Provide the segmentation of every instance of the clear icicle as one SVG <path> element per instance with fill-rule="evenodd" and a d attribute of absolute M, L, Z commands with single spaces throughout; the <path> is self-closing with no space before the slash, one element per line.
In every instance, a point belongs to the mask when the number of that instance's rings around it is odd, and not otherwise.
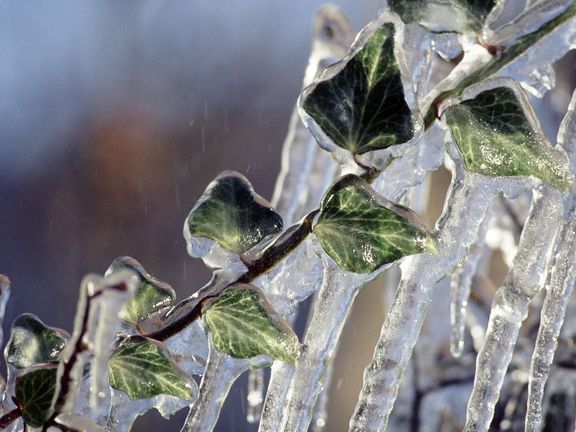
<path fill-rule="evenodd" d="M 259 427 L 259 432 L 278 432 L 279 430 L 289 385 L 294 372 L 294 368 L 281 362 L 274 362 L 271 369 L 271 378 L 269 382 L 268 388 L 263 409 L 261 421 Z"/>
<path fill-rule="evenodd" d="M 338 167 L 331 158 L 330 154 L 322 149 L 304 126 L 298 114 L 298 108 L 295 108 L 290 121 L 289 131 L 283 146 L 282 167 L 276 183 L 272 204 L 283 218 L 286 225 L 293 223 L 313 208 L 317 206 L 324 192 L 336 176 Z M 303 87 L 310 85 L 320 70 L 339 60 L 345 55 L 353 40 L 355 34 L 347 18 L 339 8 L 333 5 L 325 5 L 318 12 L 314 19 L 312 49 L 303 82 Z M 265 286 L 275 290 L 270 299 L 275 306 L 279 306 L 278 312 L 284 315 L 292 315 L 294 303 L 308 297 L 309 293 L 303 292 L 309 286 L 316 290 L 321 280 L 312 280 L 296 293 L 290 294 L 295 288 L 287 269 L 287 264 L 282 263 L 271 273 Z M 276 431 L 281 409 L 270 409 L 283 401 L 287 390 L 292 368 L 275 361 L 271 371 L 271 377 L 265 404 L 266 414 L 260 424 L 260 431 Z M 305 250 L 301 248 L 295 253 L 305 259 L 302 263 L 308 266 L 316 260 L 307 251 L 312 251 L 312 245 L 308 241 Z M 279 288 L 278 277 L 290 281 L 288 292 Z M 314 279 L 317 272 L 305 272 L 299 269 L 298 274 L 312 274 Z"/>
<path fill-rule="evenodd" d="M 476 241 L 469 248 L 467 257 L 460 263 L 452 276 L 451 287 L 450 317 L 451 321 L 450 349 L 453 357 L 460 357 L 464 348 L 464 342 L 466 318 L 467 307 L 473 279 L 484 248 L 486 232 L 489 224 L 490 214 L 487 214 L 483 222 L 480 227 Z"/>
<path fill-rule="evenodd" d="M 328 416 L 328 405 L 330 394 L 334 365 L 333 359 L 330 359 L 325 374 L 323 387 L 315 406 L 312 418 L 312 423 L 311 428 L 312 432 L 324 432 L 326 428 Z"/>
<path fill-rule="evenodd" d="M 565 212 L 565 224 L 559 238 L 563 240 L 559 244 L 550 277 L 550 281 L 542 309 L 540 325 L 531 361 L 529 379 L 527 412 L 525 424 L 525 431 L 534 432 L 538 430 L 541 421 L 544 390 L 557 347 L 559 334 L 565 318 L 567 308 L 574 286 L 576 271 L 574 260 L 576 253 L 576 207 L 576 198 L 573 190 L 564 198 Z M 562 122 L 558 135 L 558 145 L 564 148 L 569 156 L 573 172 L 576 164 L 576 144 L 573 139 L 576 135 L 576 92 L 574 92 L 566 114 Z"/>
<path fill-rule="evenodd" d="M 247 422 L 252 424 L 258 422 L 261 415 L 264 398 L 264 369 L 255 369 L 250 371 L 248 378 L 248 390 L 247 399 L 248 403 L 247 410 Z"/>
<path fill-rule="evenodd" d="M 525 431 L 538 432 L 542 413 L 542 404 L 544 393 L 544 389 L 554 357 L 558 342 L 558 338 L 574 286 L 576 275 L 576 264 L 574 260 L 576 253 L 576 216 L 574 207 L 566 220 L 571 220 L 564 228 L 560 237 L 562 241 L 559 246 L 551 273 L 549 285 L 542 309 L 540 325 L 531 361 L 528 392 L 528 407 L 525 425 Z M 574 196 L 570 194 L 572 200 Z"/>
<path fill-rule="evenodd" d="M 192 406 L 181 432 L 209 432 L 213 430 L 216 424 L 223 404 L 233 384 L 238 377 L 242 373 L 251 367 L 257 367 L 265 365 L 269 361 L 267 357 L 260 356 L 249 360 L 234 359 L 226 354 L 218 352 L 210 342 L 208 359 L 202 380 L 200 386 L 199 397 Z"/>
<path fill-rule="evenodd" d="M 402 264 L 402 277 L 393 303 L 385 321 L 372 361 L 365 371 L 363 388 L 350 425 L 351 431 L 381 431 L 386 430 L 388 419 L 398 392 L 401 377 L 407 365 L 421 328 L 434 285 L 464 257 L 467 249 L 475 240 L 486 211 L 492 198 L 496 193 L 496 188 L 485 179 L 470 174 L 463 178 L 462 167 L 457 163 L 446 207 L 437 228 L 441 254 L 434 256 L 427 254 L 410 257 Z"/>
<path fill-rule="evenodd" d="M 277 430 L 286 432 L 307 430 L 318 395 L 322 389 L 323 381 L 328 364 L 336 346 L 352 303 L 359 289 L 365 281 L 365 276 L 351 273 L 342 273 L 334 263 L 326 257 L 323 283 L 315 303 L 314 310 L 304 343 L 305 347 L 300 357 L 298 365 L 292 377 L 288 394 L 287 403 L 284 408 L 282 427 Z"/>
<path fill-rule="evenodd" d="M 484 344 L 477 357 L 474 387 L 468 405 L 466 426 L 465 431 L 487 431 L 490 425 L 503 381 L 514 349 L 521 323 L 527 317 L 529 302 L 541 288 L 551 259 L 550 249 L 556 235 L 561 218 L 560 193 L 544 185 L 543 193 L 535 192 L 531 212 L 526 222 L 515 259 L 503 285 L 496 293 L 494 298 Z"/>
<path fill-rule="evenodd" d="M 4 319 L 5 312 L 6 306 L 10 296 L 10 290 L 11 284 L 9 279 L 5 275 L 0 274 L 0 346 L 3 342 L 3 333 L 2 326 Z M 4 378 L 0 377 L 0 393 L 3 392 L 6 384 Z"/>

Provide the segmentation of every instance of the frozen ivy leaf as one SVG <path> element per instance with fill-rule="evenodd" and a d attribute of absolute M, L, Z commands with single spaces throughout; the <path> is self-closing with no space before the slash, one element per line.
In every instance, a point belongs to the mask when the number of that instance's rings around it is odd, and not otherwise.
<path fill-rule="evenodd" d="M 6 362 L 19 369 L 26 368 L 41 363 L 57 360 L 66 343 L 68 337 L 67 333 L 62 330 L 46 326 L 39 318 L 32 314 L 21 314 L 14 322 L 12 326 L 10 339 L 5 350 Z"/>
<path fill-rule="evenodd" d="M 213 181 L 209 185 L 188 216 L 186 223 L 190 235 L 196 237 L 204 237 L 215 241 L 228 251 L 233 253 L 242 254 L 260 242 L 266 237 L 277 234 L 282 231 L 282 218 L 274 211 L 269 203 L 255 192 L 248 180 L 239 173 L 227 171 L 221 174 Z"/>
<path fill-rule="evenodd" d="M 534 130 L 527 118 L 520 103 L 513 90 L 507 87 L 498 87 L 479 93 L 476 97 L 446 109 L 446 120 L 454 140 L 462 156 L 466 168 L 470 171 L 493 177 L 506 176 L 533 176 L 561 190 L 566 190 L 572 181 L 569 169 L 565 162 L 553 152 Z"/>
<path fill-rule="evenodd" d="M 395 24 L 385 23 L 369 37 L 361 48 L 336 75 L 318 83 L 306 96 L 303 102 L 303 109 L 317 124 L 334 144 L 349 151 L 357 156 L 370 151 L 383 149 L 409 141 L 414 135 L 414 126 L 410 109 L 406 101 L 398 62 L 394 50 Z"/>
<path fill-rule="evenodd" d="M 176 293 L 171 286 L 147 273 L 140 263 L 134 259 L 129 257 L 120 257 L 113 262 L 107 271 L 107 274 L 124 269 L 128 269 L 136 272 L 140 279 L 140 283 L 134 296 L 128 304 L 121 314 L 121 318 L 128 323 L 133 325 L 137 325 L 156 314 L 171 307 L 176 297 Z"/>
<path fill-rule="evenodd" d="M 318 221 L 314 228 L 314 232 L 324 250 L 342 269 L 357 273 L 371 273 L 383 265 L 394 262 L 404 256 L 426 252 L 436 252 L 435 242 L 411 210 L 393 203 L 380 196 L 362 179 L 353 175 L 347 175 L 338 180 L 326 193 L 322 201 Z"/>
<path fill-rule="evenodd" d="M 51 412 L 51 404 L 55 391 L 57 376 L 57 367 L 55 365 L 51 367 L 41 367 L 24 372 L 16 378 L 15 391 L 15 397 L 20 405 L 22 410 L 22 416 L 24 421 L 28 426 L 35 427 L 41 427 L 50 416 Z"/>
<path fill-rule="evenodd" d="M 275 359 L 295 365 L 299 356 L 300 345 L 297 337 L 285 319 L 278 315 L 260 290 L 254 286 L 243 284 L 234 284 L 226 289 L 216 298 L 207 303 L 203 310 L 203 318 L 207 328 L 212 335 L 212 341 L 216 349 L 233 357 L 245 359 L 261 355 L 267 355 Z"/>
<path fill-rule="evenodd" d="M 405 23 L 418 23 L 433 32 L 460 31 L 467 31 L 480 32 L 491 11 L 494 9 L 498 2 L 497 0 L 394 0 L 388 0 L 388 4 L 391 10 L 397 13 Z"/>
<path fill-rule="evenodd" d="M 163 344 L 140 336 L 134 336 L 125 340 L 113 351 L 108 365 L 110 386 L 126 393 L 132 399 L 146 399 L 161 395 L 167 395 L 186 400 L 194 400 L 197 395 L 197 386 L 193 379 L 180 369 L 170 357 Z"/>

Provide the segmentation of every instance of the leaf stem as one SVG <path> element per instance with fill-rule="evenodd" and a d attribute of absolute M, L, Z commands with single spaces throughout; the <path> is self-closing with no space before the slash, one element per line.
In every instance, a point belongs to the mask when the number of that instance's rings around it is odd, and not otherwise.
<path fill-rule="evenodd" d="M 164 341 L 174 336 L 184 329 L 202 315 L 202 307 L 206 300 L 216 297 L 227 287 L 235 283 L 249 283 L 259 276 L 269 271 L 279 262 L 283 259 L 299 245 L 312 231 L 314 219 L 320 210 L 316 209 L 309 213 L 297 224 L 289 228 L 282 234 L 255 259 L 244 261 L 248 270 L 232 282 L 218 287 L 214 290 L 210 289 L 216 286 L 215 277 L 200 291 L 207 294 L 203 296 L 199 295 L 194 298 L 189 298 L 183 301 L 186 303 L 195 302 L 191 310 L 181 317 L 171 322 L 163 328 L 157 331 L 143 336 L 160 341 Z M 180 309 L 180 305 L 178 305 L 173 309 Z"/>
<path fill-rule="evenodd" d="M 0 429 L 3 430 L 6 428 L 16 420 L 22 416 L 22 411 L 20 407 L 17 407 L 0 417 Z"/>

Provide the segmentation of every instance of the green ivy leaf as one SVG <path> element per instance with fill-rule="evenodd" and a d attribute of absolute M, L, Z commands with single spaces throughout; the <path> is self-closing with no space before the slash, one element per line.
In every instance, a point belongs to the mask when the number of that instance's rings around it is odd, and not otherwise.
<path fill-rule="evenodd" d="M 410 109 L 405 99 L 399 66 L 394 51 L 395 26 L 391 23 L 385 23 L 368 38 L 362 47 L 335 76 L 320 82 L 307 94 L 303 102 L 303 108 L 330 139 L 336 145 L 358 155 L 371 151 L 383 149 L 409 141 L 414 135 L 414 126 Z"/>
<path fill-rule="evenodd" d="M 32 314 L 22 314 L 13 322 L 10 339 L 5 350 L 6 362 L 19 369 L 26 368 L 41 363 L 57 360 L 67 341 L 68 335 L 62 330 L 46 326 L 39 318 Z"/>
<path fill-rule="evenodd" d="M 170 285 L 152 276 L 143 268 L 139 262 L 132 258 L 128 257 L 120 257 L 113 262 L 106 273 L 117 271 L 123 269 L 129 269 L 137 273 L 140 279 L 140 284 L 133 298 L 128 304 L 121 314 L 121 318 L 128 323 L 133 325 L 137 325 L 156 314 L 171 307 L 176 297 L 176 293 Z"/>
<path fill-rule="evenodd" d="M 572 179 L 568 166 L 540 137 L 534 130 L 528 120 L 518 99 L 513 90 L 507 87 L 499 87 L 479 93 L 476 97 L 446 109 L 446 120 L 454 140 L 463 158 L 466 168 L 470 171 L 493 177 L 508 176 L 533 176 L 561 190 L 566 190 L 571 183 Z"/>
<path fill-rule="evenodd" d="M 297 337 L 284 318 L 278 315 L 260 290 L 254 286 L 243 284 L 234 284 L 223 291 L 218 297 L 211 301 L 204 307 L 203 316 L 206 327 L 212 335 L 212 341 L 216 349 L 233 357 L 246 359 L 261 355 L 267 355 L 279 360 L 295 365 L 299 356 L 300 345 Z"/>
<path fill-rule="evenodd" d="M 272 208 L 270 204 L 255 192 L 246 178 L 239 173 L 226 171 L 213 180 L 187 217 L 186 224 L 189 235 L 195 237 L 204 237 L 214 240 L 226 250 L 233 253 L 242 254 L 269 236 L 282 232 L 282 219 Z"/>
<path fill-rule="evenodd" d="M 362 179 L 353 175 L 347 175 L 338 180 L 326 193 L 322 201 L 318 221 L 314 228 L 314 232 L 324 250 L 342 269 L 357 273 L 371 273 L 383 265 L 394 262 L 404 256 L 426 252 L 436 252 L 435 242 L 425 228 L 419 223 L 415 214 L 410 210 L 386 200 L 380 196 Z"/>
<path fill-rule="evenodd" d="M 497 4 L 499 0 L 388 0 L 389 8 L 398 14 L 405 23 L 419 23 L 424 27 L 434 32 L 455 31 L 467 31 L 480 32 L 488 16 Z"/>
<path fill-rule="evenodd" d="M 140 336 L 132 336 L 124 341 L 113 351 L 108 364 L 110 385 L 115 389 L 125 392 L 132 399 L 145 399 L 160 395 L 169 395 L 185 400 L 194 400 L 197 395 L 197 386 L 194 380 L 181 370 L 171 358 L 163 344 Z"/>
<path fill-rule="evenodd" d="M 15 386 L 15 397 L 19 403 L 22 409 L 22 416 L 24 421 L 28 426 L 35 427 L 41 427 L 51 414 L 51 404 L 55 392 L 57 376 L 57 365 L 49 367 L 43 366 L 35 369 L 23 371 L 22 375 L 17 376 Z"/>

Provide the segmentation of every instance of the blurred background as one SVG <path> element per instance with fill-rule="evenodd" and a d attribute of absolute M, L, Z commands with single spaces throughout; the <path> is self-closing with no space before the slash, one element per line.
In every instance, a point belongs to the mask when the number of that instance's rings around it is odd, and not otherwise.
<path fill-rule="evenodd" d="M 7 333 L 14 318 L 24 312 L 34 313 L 48 324 L 71 331 L 80 281 L 87 272 L 103 273 L 116 256 L 128 255 L 138 259 L 149 272 L 172 285 L 182 299 L 207 282 L 209 275 L 201 263 L 187 256 L 182 232 L 183 220 L 208 183 L 224 169 L 234 169 L 247 176 L 261 195 L 270 199 L 280 164 L 280 152 L 292 109 L 298 95 L 309 52 L 312 19 L 322 0 L 269 1 L 173 0 L 50 2 L 22 2 L 0 1 L 0 272 L 11 277 L 13 289 L 4 327 Z M 245 381 L 235 387 L 218 426 L 220 431 L 248 431 L 242 410 Z M 346 0 L 334 2 L 343 8 L 357 30 L 377 16 L 377 0 L 363 1 Z M 135 430 L 179 430 L 184 413 L 167 427 L 155 414 L 138 423 Z"/>
<path fill-rule="evenodd" d="M 234 169 L 247 176 L 261 195 L 270 199 L 280 164 L 281 147 L 300 86 L 310 47 L 311 21 L 322 0 L 294 0 L 289 2 L 200 0 L 83 1 L 66 3 L 61 9 L 50 1 L 24 2 L 0 1 L 0 272 L 12 278 L 13 291 L 4 326 L 5 333 L 16 316 L 24 312 L 34 313 L 49 325 L 71 330 L 80 281 L 87 272 L 103 273 L 116 256 L 128 255 L 137 259 L 150 273 L 171 284 L 182 299 L 206 283 L 210 275 L 203 265 L 187 256 L 182 231 L 183 220 L 208 183 L 224 169 Z M 327 431 L 347 430 L 347 421 L 355 404 L 364 366 L 369 360 L 384 317 L 385 303 L 379 286 L 364 289 L 356 302 L 332 383 L 331 416 Z M 245 422 L 245 377 L 235 385 L 218 424 L 217 431 L 251 431 L 257 429 Z M 344 0 L 333 2 L 343 8 L 357 31 L 377 16 L 378 0 Z M 553 137 L 570 94 L 560 90 L 539 103 L 539 111 L 546 119 L 544 128 Z M 137 423 L 134 431 L 179 430 L 186 413 L 181 412 L 168 424 L 153 412 Z M 573 88 L 574 56 L 569 56 L 560 67 L 568 87 Z"/>

